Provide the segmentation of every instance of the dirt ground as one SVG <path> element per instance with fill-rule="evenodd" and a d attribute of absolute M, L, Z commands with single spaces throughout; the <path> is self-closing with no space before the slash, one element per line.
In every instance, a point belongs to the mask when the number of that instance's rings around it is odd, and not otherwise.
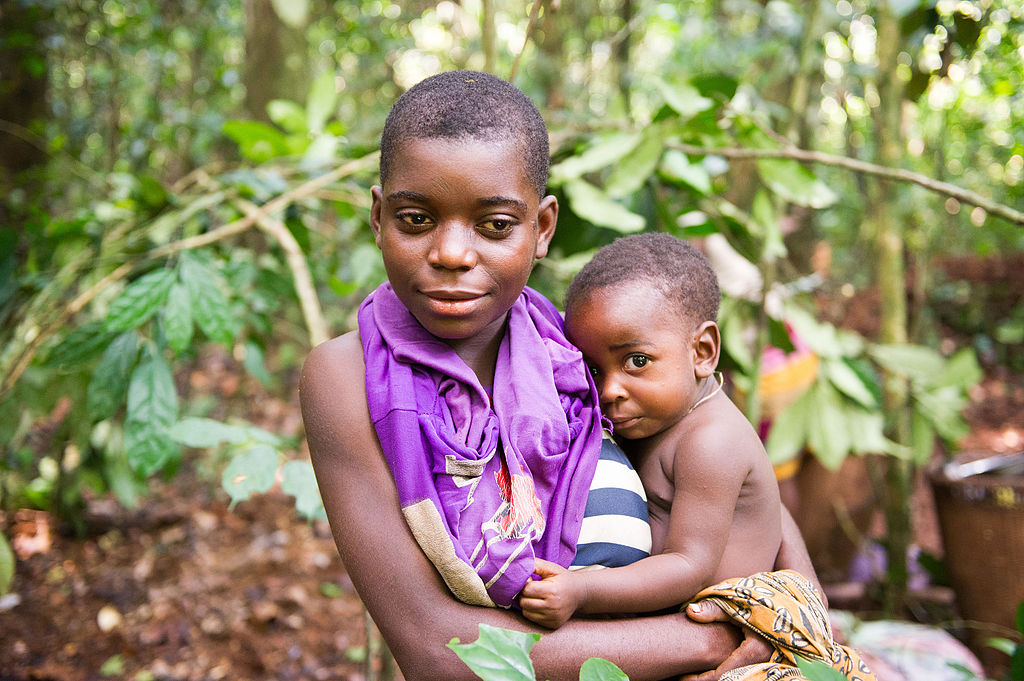
<path fill-rule="evenodd" d="M 13 539 L 20 554 L 12 592 L 0 600 L 0 681 L 84 681 L 108 678 L 141 681 L 290 680 L 365 679 L 366 634 L 362 609 L 340 562 L 325 522 L 308 523 L 297 516 L 291 499 L 276 489 L 229 509 L 216 480 L 190 458 L 179 475 L 167 483 L 155 482 L 142 510 L 127 512 L 108 499 L 93 499 L 87 512 L 91 535 L 79 540 L 62 533 L 47 513 L 23 510 L 0 517 L 0 530 Z M 990 374 L 973 393 L 968 415 L 973 428 L 963 450 L 978 453 L 1024 450 L 1024 375 Z M 251 399 L 254 389 L 228 358 L 215 358 L 185 378 L 189 390 L 215 394 L 226 402 L 248 396 L 252 421 L 276 432 L 298 433 L 301 427 L 296 400 Z M 920 485 L 914 504 L 918 544 L 942 551 L 926 485 Z"/>

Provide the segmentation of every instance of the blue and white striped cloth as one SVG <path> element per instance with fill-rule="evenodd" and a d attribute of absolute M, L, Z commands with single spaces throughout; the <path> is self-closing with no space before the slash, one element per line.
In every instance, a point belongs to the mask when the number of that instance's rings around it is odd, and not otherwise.
<path fill-rule="evenodd" d="M 571 571 L 594 566 L 615 567 L 626 565 L 650 555 L 651 539 L 646 496 L 639 477 L 620 448 L 606 436 L 603 440 L 598 466 L 590 489 L 575 558 L 570 566 Z"/>

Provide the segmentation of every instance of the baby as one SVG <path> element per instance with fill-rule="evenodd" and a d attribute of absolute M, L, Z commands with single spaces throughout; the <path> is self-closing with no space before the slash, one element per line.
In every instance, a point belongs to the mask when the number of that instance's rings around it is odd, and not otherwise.
<path fill-rule="evenodd" d="M 622 567 L 570 572 L 551 562 L 536 560 L 536 581 L 528 582 L 519 599 L 525 617 L 549 628 L 558 628 L 574 614 L 653 612 L 686 603 L 703 588 L 728 578 L 741 577 L 772 569 L 781 544 L 780 503 L 777 481 L 759 437 L 741 411 L 723 394 L 720 375 L 716 374 L 722 340 L 716 320 L 720 297 L 716 276 L 705 257 L 691 245 L 665 233 L 646 233 L 622 238 L 600 250 L 571 283 L 566 296 L 566 336 L 581 350 L 597 384 L 603 414 L 613 424 L 613 433 L 638 472 L 648 497 L 652 538 L 651 556 Z"/>

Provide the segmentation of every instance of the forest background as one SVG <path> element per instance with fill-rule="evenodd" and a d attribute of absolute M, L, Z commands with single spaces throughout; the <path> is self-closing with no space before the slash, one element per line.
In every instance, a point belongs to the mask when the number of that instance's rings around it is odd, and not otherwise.
<path fill-rule="evenodd" d="M 723 305 L 724 365 L 752 422 L 762 419 L 760 352 L 769 345 L 792 350 L 787 329 L 795 329 L 820 359 L 814 380 L 774 422 L 767 448 L 777 464 L 809 454 L 826 470 L 837 471 L 851 456 L 866 457 L 874 501 L 885 511 L 880 539 L 890 559 L 877 596 L 880 609 L 904 614 L 911 567 L 903 558 L 913 542 L 913 492 L 929 462 L 955 455 L 970 432 L 964 413 L 981 382 L 997 380 L 1003 395 L 1021 392 L 1024 367 L 1024 228 L 1024 3 L 1001 0 L 746 1 L 668 3 L 638 0 L 408 2 L 300 0 L 73 0 L 15 0 L 0 7 L 0 472 L 0 595 L 10 589 L 23 565 L 12 550 L 22 509 L 37 509 L 82 537 L 95 536 L 88 511 L 101 499 L 142 510 L 174 479 L 219 480 L 231 507 L 258 493 L 281 489 L 304 518 L 323 519 L 295 411 L 296 374 L 311 345 L 353 328 L 356 304 L 385 276 L 366 221 L 380 129 L 390 105 L 405 88 L 441 69 L 487 70 L 512 80 L 538 103 L 552 132 L 551 186 L 563 209 L 551 256 L 540 262 L 531 283 L 558 302 L 569 279 L 599 246 L 629 231 L 659 230 L 698 240 L 720 234 L 755 274 L 753 288 L 727 292 Z M 230 396 L 211 389 L 211 365 L 235 377 Z M 992 450 L 1021 449 L 1020 429 L 1007 428 Z M 259 407 L 277 404 L 276 420 Z"/>

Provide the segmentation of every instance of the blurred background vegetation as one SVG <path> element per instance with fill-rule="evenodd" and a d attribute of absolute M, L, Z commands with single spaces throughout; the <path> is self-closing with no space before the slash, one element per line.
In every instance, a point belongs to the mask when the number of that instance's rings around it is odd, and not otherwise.
<path fill-rule="evenodd" d="M 553 254 L 539 264 L 532 283 L 558 302 L 569 278 L 597 247 L 626 232 L 657 229 L 700 240 L 717 239 L 748 265 L 747 291 L 727 291 L 722 317 L 728 370 L 754 423 L 762 417 L 757 378 L 764 347 L 789 348 L 793 329 L 820 356 L 821 370 L 802 398 L 776 419 L 767 448 L 777 463 L 809 450 L 831 470 L 852 454 L 873 454 L 890 556 L 907 554 L 911 485 L 937 451 L 954 453 L 967 428 L 962 416 L 968 390 L 987 370 L 1024 370 L 1024 308 L 1019 301 L 1024 238 L 1024 5 L 1014 0 L 690 0 L 421 1 L 237 0 L 13 0 L 0 6 L 0 496 L 4 510 L 28 506 L 54 511 L 74 524 L 87 497 L 110 492 L 129 507 L 143 502 L 149 477 L 175 475 L 185 451 L 206 451 L 234 502 L 271 487 L 278 469 L 303 515 L 323 514 L 295 435 L 270 432 L 188 390 L 181 377 L 213 344 L 266 389 L 291 400 L 300 363 L 311 345 L 353 328 L 355 306 L 385 276 L 366 221 L 380 129 L 393 99 L 421 78 L 452 67 L 487 70 L 512 80 L 537 102 L 550 126 L 553 158 L 550 187 L 562 206 Z M 906 562 L 891 560 L 886 601 L 897 610 L 907 581 Z M 866 312 L 851 320 L 852 302 L 867 300 Z"/>

